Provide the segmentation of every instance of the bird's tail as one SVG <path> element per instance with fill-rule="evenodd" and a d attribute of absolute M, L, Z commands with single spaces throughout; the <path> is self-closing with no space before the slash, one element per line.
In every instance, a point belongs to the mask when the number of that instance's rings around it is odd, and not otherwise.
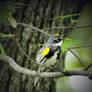
<path fill-rule="evenodd" d="M 37 85 L 38 82 L 40 78 L 40 72 L 41 74 L 40 69 L 38 69 L 37 73 L 33 81 L 32 80 L 32 84 L 33 86 Z"/>
<path fill-rule="evenodd" d="M 36 86 L 39 80 L 39 78 L 40 77 L 36 76 L 32 83 L 33 86 Z"/>

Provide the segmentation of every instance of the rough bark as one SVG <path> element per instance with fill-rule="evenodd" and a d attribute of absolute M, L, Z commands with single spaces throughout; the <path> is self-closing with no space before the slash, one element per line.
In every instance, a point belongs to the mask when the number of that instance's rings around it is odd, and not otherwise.
<path fill-rule="evenodd" d="M 63 22 L 64 21 L 55 21 L 49 19 L 58 16 L 62 16 L 66 14 L 76 13 L 80 12 L 81 7 L 80 6 L 81 3 L 80 0 L 43 0 L 36 0 L 38 1 L 32 0 L 27 0 L 29 1 L 24 0 L 22 1 L 27 5 L 22 8 L 17 10 L 15 17 L 18 22 L 22 22 L 30 24 L 40 29 L 47 27 L 55 26 L 60 26 L 64 25 Z M 23 74 L 18 74 L 20 73 L 16 72 L 13 70 L 8 66 L 2 62 L 0 62 L 0 68 L 1 66 L 0 73 L 0 92 L 55 92 L 55 79 L 49 78 L 49 79 L 47 78 L 41 79 L 37 86 L 34 89 L 31 84 L 31 83 L 33 79 L 34 78 Z M 44 42 L 49 38 L 39 32 L 35 32 L 35 30 L 18 26 L 17 29 L 13 29 L 6 26 L 0 26 L 0 28 L 1 32 L 5 32 L 6 33 L 10 32 L 16 34 L 16 38 L 17 38 L 21 46 L 26 53 L 31 57 L 35 59 L 36 57 L 36 53 L 40 47 L 39 45 L 44 43 Z M 16 43 L 13 39 L 6 39 L 2 38 L 4 39 L 0 39 L 3 44 L 5 50 L 7 54 L 8 55 L 12 57 L 18 64 L 24 67 L 31 69 L 36 69 L 36 65 L 26 57 L 24 55 L 19 49 Z M 63 32 L 67 33 L 64 31 L 66 30 L 55 30 L 51 31 L 47 30 L 45 31 L 48 32 L 51 34 L 58 32 L 62 33 Z M 67 24 L 65 25 L 68 25 L 68 21 L 66 22 Z"/>

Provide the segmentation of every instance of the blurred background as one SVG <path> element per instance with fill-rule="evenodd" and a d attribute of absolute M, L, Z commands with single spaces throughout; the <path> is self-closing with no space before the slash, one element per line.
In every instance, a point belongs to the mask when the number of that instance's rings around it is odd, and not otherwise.
<path fill-rule="evenodd" d="M 0 53 L 5 55 L 5 54 L 11 57 L 21 66 L 29 69 L 36 70 L 36 65 L 25 56 L 18 46 L 18 43 L 16 43 L 15 39 L 17 39 L 22 49 L 30 58 L 35 59 L 37 51 L 39 50 L 44 43 L 48 40 L 48 36 L 29 27 L 26 27 L 18 25 L 18 23 L 22 23 L 34 26 L 35 27 L 41 29 L 46 32 L 52 35 L 55 33 L 59 33 L 64 36 L 65 39 L 69 39 L 63 42 L 63 48 L 62 46 L 63 51 L 65 54 L 61 63 L 59 67 L 63 70 L 67 70 L 78 69 L 82 68 L 86 66 L 92 62 L 92 25 L 92 13 L 91 8 L 92 10 L 92 5 L 91 0 L 39 0 L 0 0 Z M 77 76 L 53 78 L 41 78 L 38 84 L 34 89 L 31 84 L 31 83 L 34 77 L 25 74 L 21 74 L 15 71 L 2 61 L 0 61 L 0 92 L 92 92 L 92 80 L 89 80 L 88 77 L 82 76 Z M 74 46 L 84 46 L 87 45 L 87 47 L 85 48 L 78 48 L 73 49 L 73 52 L 81 59 L 82 63 L 82 65 L 76 58 L 72 53 L 68 51 L 66 52 L 67 48 Z M 72 28 L 67 29 L 62 28 L 58 29 L 59 28 L 54 29 L 51 27 L 63 27 L 71 27 Z M 81 26 L 83 25 L 87 27 L 75 28 L 72 27 Z M 51 28 L 51 30 L 47 29 Z M 92 68 L 88 69 L 91 70 Z"/>

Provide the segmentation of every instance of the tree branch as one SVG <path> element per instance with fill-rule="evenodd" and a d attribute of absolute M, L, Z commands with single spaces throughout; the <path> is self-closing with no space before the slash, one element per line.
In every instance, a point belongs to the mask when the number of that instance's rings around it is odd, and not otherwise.
<path fill-rule="evenodd" d="M 84 71 L 84 70 L 81 70 L 81 69 L 79 70 L 77 69 L 77 70 L 70 70 L 70 71 L 65 71 L 65 73 L 61 73 L 61 72 L 43 72 L 43 73 L 41 73 L 41 75 L 40 75 L 41 77 L 63 77 L 63 76 L 72 76 L 72 75 L 89 76 L 89 75 L 92 75 L 92 71 Z M 11 68 L 13 68 L 15 71 L 19 72 L 19 73 L 28 74 L 28 75 L 35 76 L 36 75 L 36 71 L 33 70 L 27 69 L 20 66 L 12 58 L 8 56 L 4 56 L 0 54 L 0 60 L 3 61 L 7 62 Z M 66 73 L 68 73 L 66 74 Z M 68 74 L 68 75 L 67 75 Z"/>
<path fill-rule="evenodd" d="M 87 66 L 83 68 L 83 70 L 87 70 L 92 67 L 92 63 Z"/>
<path fill-rule="evenodd" d="M 35 27 L 34 26 L 23 23 L 17 23 L 17 24 L 22 26 L 25 27 L 29 27 L 37 31 L 42 33 L 43 34 L 47 35 L 48 36 L 52 36 L 50 34 L 42 30 Z"/>

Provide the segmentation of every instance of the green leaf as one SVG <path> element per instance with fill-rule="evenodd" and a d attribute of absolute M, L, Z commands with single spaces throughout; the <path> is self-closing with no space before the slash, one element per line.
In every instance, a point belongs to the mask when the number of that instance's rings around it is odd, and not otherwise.
<path fill-rule="evenodd" d="M 62 20 L 68 18 L 74 17 L 75 16 L 79 16 L 81 14 L 67 14 L 67 15 L 54 17 L 55 18 L 50 18 L 51 20 L 62 19 Z"/>
<path fill-rule="evenodd" d="M 0 5 L 0 23 L 7 23 L 8 22 L 8 18 L 10 18 L 10 12 L 12 16 L 16 11 L 16 8 L 20 8 L 25 5 L 23 2 L 18 2 L 10 0 L 11 1 L 1 2 Z M 12 20 L 14 23 L 15 24 L 14 20 L 15 22 L 14 18 L 9 19 Z M 14 24 L 13 26 L 15 27 Z M 12 23 L 11 22 L 11 24 L 12 24 Z"/>
<path fill-rule="evenodd" d="M 65 39 L 62 45 L 62 50 L 64 53 L 67 49 L 68 48 L 72 47 L 70 46 L 74 46 L 81 45 L 79 44 L 83 42 L 79 40 L 69 39 L 71 38 L 65 38 Z"/>
<path fill-rule="evenodd" d="M 0 49 L 1 53 L 3 56 L 6 55 L 5 51 L 1 43 L 0 44 Z"/>
<path fill-rule="evenodd" d="M 10 38 L 16 37 L 15 36 L 15 34 L 8 34 L 0 33 L 0 37 L 2 37 L 7 38 L 5 37 Z"/>
<path fill-rule="evenodd" d="M 17 27 L 17 23 L 15 18 L 10 14 L 8 17 L 8 20 L 13 28 L 16 28 Z"/>

